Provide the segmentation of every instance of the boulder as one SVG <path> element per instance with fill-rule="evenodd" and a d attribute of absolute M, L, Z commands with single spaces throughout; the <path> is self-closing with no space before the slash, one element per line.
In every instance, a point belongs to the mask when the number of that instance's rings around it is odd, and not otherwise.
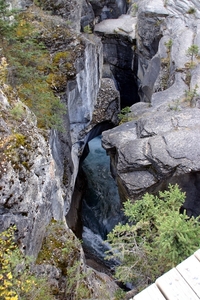
<path fill-rule="evenodd" d="M 198 186 L 194 188 L 193 180 L 193 176 L 197 176 L 200 170 L 199 155 L 200 157 L 199 137 L 200 121 L 200 110 L 196 108 L 185 108 L 180 111 L 159 111 L 155 112 L 153 108 L 148 108 L 151 112 L 134 122 L 129 122 L 121 125 L 117 128 L 103 132 L 102 142 L 104 147 L 111 155 L 115 177 L 119 185 L 119 190 L 122 186 L 120 193 L 124 198 L 130 197 L 134 199 L 140 198 L 146 191 L 152 192 L 156 192 L 171 182 L 176 182 L 185 190 L 188 196 L 185 205 L 189 209 L 197 214 L 200 213 L 199 190 Z M 188 183 L 186 188 L 185 181 L 190 175 L 193 181 Z M 190 189 L 194 189 L 192 195 Z M 134 111 L 134 105 L 131 110 Z M 123 137 L 126 133 L 126 138 Z"/>
<path fill-rule="evenodd" d="M 108 34 L 116 34 L 128 37 L 130 41 L 134 41 L 136 38 L 135 32 L 136 22 L 136 18 L 131 16 L 132 15 L 122 15 L 117 19 L 107 19 L 95 25 L 95 29 L 94 27 L 95 32 L 99 33 Z"/>

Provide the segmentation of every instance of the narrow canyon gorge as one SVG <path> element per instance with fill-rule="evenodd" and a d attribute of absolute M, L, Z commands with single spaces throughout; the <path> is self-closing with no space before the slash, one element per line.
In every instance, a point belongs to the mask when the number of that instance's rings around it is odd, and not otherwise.
<path fill-rule="evenodd" d="M 1 107 L 0 128 L 1 155 L 0 176 L 0 232 L 15 224 L 17 228 L 17 240 L 21 250 L 27 255 L 33 256 L 36 263 L 48 239 L 47 232 L 53 221 L 61 222 L 62 229 L 56 233 L 58 240 L 83 241 L 74 248 L 74 258 L 80 262 L 80 272 L 85 273 L 84 282 L 90 292 L 86 298 L 77 298 L 76 293 L 66 294 L 68 263 L 62 268 L 51 260 L 44 260 L 38 264 L 38 272 L 45 273 L 57 288 L 63 292 L 54 299 L 115 299 L 114 295 L 120 284 L 114 279 L 112 271 L 118 261 L 104 262 L 105 251 L 111 247 L 103 241 L 117 223 L 126 221 L 122 211 L 122 203 L 129 198 L 133 201 L 140 199 L 147 192 L 155 194 L 173 184 L 177 183 L 186 194 L 184 206 L 189 216 L 200 216 L 200 210 L 200 89 L 200 70 L 199 55 L 190 54 L 188 50 L 193 44 L 200 48 L 200 4 L 198 0 L 72 0 L 68 1 L 38 0 L 8 0 L 10 7 L 19 9 L 32 18 L 32 23 L 39 28 L 39 35 L 54 62 L 59 70 L 59 88 L 52 79 L 51 86 L 66 109 L 62 117 L 62 130 L 52 129 L 45 130 L 38 128 L 37 119 L 26 103 L 22 104 L 25 115 L 22 120 L 13 121 L 11 112 L 15 103 L 22 103 L 19 96 L 5 92 L 5 84 L 0 84 L 0 103 Z M 63 61 L 67 56 L 68 70 L 62 73 Z M 118 117 L 128 106 L 128 112 L 124 114 L 125 122 Z M 14 143 L 11 148 L 7 148 L 8 143 Z M 131 295 L 127 293 L 127 299 L 131 299 Z M 128 290 L 134 288 L 130 283 Z"/>

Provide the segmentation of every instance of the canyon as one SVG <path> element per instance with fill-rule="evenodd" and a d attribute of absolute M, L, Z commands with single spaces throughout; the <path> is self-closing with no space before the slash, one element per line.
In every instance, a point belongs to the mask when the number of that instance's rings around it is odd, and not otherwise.
<path fill-rule="evenodd" d="M 81 164 L 89 152 L 88 143 L 96 137 L 102 134 L 102 144 L 110 158 L 112 176 L 117 184 L 121 201 L 129 198 L 133 200 L 141 198 L 145 192 L 155 193 L 166 188 L 169 183 L 178 183 L 187 196 L 184 206 L 189 214 L 196 216 L 200 214 L 199 196 L 200 192 L 199 176 L 200 168 L 199 158 L 200 154 L 199 140 L 200 114 L 200 72 L 199 55 L 189 55 L 188 49 L 194 44 L 200 49 L 200 5 L 198 0 L 132 0 L 128 2 L 124 0 L 58 1 L 39 1 L 43 10 L 52 13 L 48 17 L 59 27 L 67 20 L 73 36 L 67 46 L 64 41 L 50 39 L 47 43 L 52 53 L 68 47 L 77 53 L 74 63 L 74 71 L 64 87 L 61 99 L 66 106 L 68 112 L 63 116 L 64 131 L 50 130 L 44 135 L 37 127 L 37 121 L 31 110 L 24 105 L 26 116 L 23 121 L 13 124 L 8 117 L 11 104 L 2 90 L 0 95 L 1 111 L 1 142 L 16 140 L 18 133 L 25 135 L 25 142 L 17 144 L 17 156 L 22 157 L 27 151 L 29 167 L 17 167 L 5 152 L 1 152 L 0 227 L 1 231 L 16 223 L 18 229 L 17 238 L 21 249 L 27 254 L 37 258 L 45 239 L 46 229 L 51 223 L 52 219 L 63 222 L 66 239 L 76 239 L 74 232 L 80 231 L 80 210 L 82 198 L 85 187 L 80 170 Z M 114 293 L 118 287 L 110 277 L 87 266 L 82 247 L 78 246 L 78 258 L 81 263 L 81 268 L 88 274 L 86 281 L 91 291 L 90 299 L 103 299 L 99 285 L 105 285 L 104 289 L 109 291 L 107 298 L 114 299 Z M 9 0 L 11 7 L 26 10 L 37 9 L 31 0 L 15 1 Z M 118 116 L 121 109 L 130 106 L 129 121 L 120 125 Z M 58 287 L 60 278 L 65 278 L 59 269 L 59 275 L 55 280 Z M 48 269 L 49 265 L 43 262 L 43 271 Z M 54 277 L 51 271 L 48 278 Z"/>

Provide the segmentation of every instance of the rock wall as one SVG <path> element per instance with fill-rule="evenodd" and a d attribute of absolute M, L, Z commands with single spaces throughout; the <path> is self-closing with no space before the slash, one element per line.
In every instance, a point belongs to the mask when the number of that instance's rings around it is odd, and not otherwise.
<path fill-rule="evenodd" d="M 36 125 L 36 119 L 26 106 L 23 107 L 26 112 L 26 116 L 23 121 L 14 120 L 10 121 L 10 113 L 11 107 L 2 91 L 0 95 L 1 104 L 1 134 L 0 138 L 1 142 L 1 163 L 0 204 L 0 231 L 6 229 L 11 225 L 16 224 L 18 229 L 18 238 L 21 248 L 29 255 L 37 256 L 41 246 L 46 227 L 52 218 L 64 221 L 64 188 L 62 184 L 61 178 L 58 173 L 57 165 L 54 160 L 48 143 L 38 129 Z"/>
<path fill-rule="evenodd" d="M 71 184 L 71 188 L 68 193 L 68 196 L 72 203 L 66 218 L 69 225 L 77 235 L 81 237 L 82 223 L 81 225 L 80 207 L 82 196 L 85 189 L 85 182 L 83 178 L 84 177 L 79 171 L 79 166 L 80 162 L 87 156 L 89 150 L 88 146 L 88 142 L 95 137 L 101 134 L 103 131 L 113 127 L 113 126 L 118 124 L 118 119 L 117 114 L 119 111 L 120 106 L 119 99 L 119 92 L 115 88 L 113 81 L 109 78 L 102 78 L 101 82 L 101 86 L 99 90 L 94 108 L 93 115 L 91 122 L 86 124 L 82 123 L 82 129 L 76 137 L 77 139 L 74 143 L 72 147 L 72 157 L 74 164 L 74 169 Z M 72 124 L 74 129 L 74 124 Z"/>
<path fill-rule="evenodd" d="M 79 160 L 80 156 L 85 144 L 84 140 L 84 136 L 80 138 L 80 132 L 85 129 L 87 125 L 91 122 L 94 108 L 97 100 L 97 95 L 100 87 L 101 79 L 102 57 L 102 45 L 99 39 L 95 39 L 95 36 L 93 42 L 85 38 L 85 45 L 86 45 L 83 57 L 80 57 L 76 64 L 76 68 L 77 72 L 75 80 L 69 82 L 67 88 L 67 101 L 69 121 L 70 133 L 72 146 L 71 153 L 74 168 L 69 192 L 68 193 L 68 198 L 71 199 L 73 192 L 78 171 L 79 167 Z"/>
<path fill-rule="evenodd" d="M 3 180 L 4 184 L 1 190 L 2 194 L 2 207 L 3 211 L 2 216 L 2 228 L 11 225 L 10 219 L 6 222 L 6 214 L 13 210 L 17 212 L 22 210 L 23 212 L 17 223 L 21 229 L 19 229 L 19 234 L 23 236 L 23 222 L 21 217 L 26 216 L 28 211 L 30 224 L 27 229 L 22 239 L 22 243 L 28 254 L 33 254 L 36 256 L 40 248 L 45 227 L 52 217 L 58 220 L 63 220 L 70 208 L 76 179 L 79 167 L 79 161 L 83 151 L 89 139 L 90 131 L 96 126 L 103 122 L 107 122 L 116 125 L 118 121 L 117 114 L 119 111 L 119 95 L 111 79 L 106 79 L 102 80 L 103 50 L 101 41 L 97 36 L 86 34 L 78 36 L 74 32 L 74 39 L 68 38 L 70 43 L 69 47 L 74 47 L 77 51 L 77 44 L 79 49 L 74 67 L 75 73 L 71 74 L 71 78 L 66 84 L 66 89 L 64 89 L 61 97 L 66 103 L 68 113 L 65 116 L 63 122 L 65 130 L 62 134 L 55 131 L 50 132 L 50 140 L 46 141 L 39 132 L 35 122 L 33 131 L 36 136 L 30 143 L 33 143 L 33 149 L 26 149 L 31 156 L 32 165 L 27 169 L 22 167 L 23 174 L 20 173 L 16 175 L 12 169 L 8 174 L 3 174 L 9 178 Z M 39 3 L 43 9 L 50 10 L 56 19 L 58 29 L 63 23 L 63 19 L 72 20 L 71 30 L 80 31 L 82 5 L 85 3 L 73 1 L 66 3 L 66 1 L 45 1 L 41 0 Z M 64 51 L 68 45 L 65 45 L 66 40 L 58 34 L 59 43 L 57 45 L 55 40 L 47 36 L 45 42 L 52 53 L 57 50 Z M 14 1 L 10 0 L 10 4 L 12 8 L 24 9 L 32 5 L 32 13 L 34 13 L 34 6 L 32 1 Z M 15 193 L 9 190 L 9 182 L 12 178 L 16 178 L 16 182 Z M 5 101 L 9 109 L 6 98 L 1 96 L 3 106 Z M 16 197 L 22 198 L 22 203 L 18 201 Z M 11 134 L 11 129 L 6 129 L 9 135 Z M 33 209 L 27 208 L 33 204 L 35 205 Z M 26 123 L 27 128 L 33 125 Z M 8 206 L 11 211 L 4 210 Z M 46 210 L 46 217 L 42 217 Z M 37 219 L 42 224 L 37 224 Z M 76 18 L 73 17 L 76 11 Z M 60 48 L 56 49 L 55 44 Z M 30 178 L 30 181 L 23 178 Z M 99 134 L 102 129 L 98 129 Z M 1 123 L 4 124 L 4 118 Z M 20 182 L 21 176 L 23 180 Z M 14 208 L 15 202 L 17 206 Z M 6 105 L 4 108 L 6 112 Z"/>
<path fill-rule="evenodd" d="M 89 139 L 89 132 L 99 124 L 106 121 L 117 125 L 117 113 L 119 109 L 119 96 L 112 81 L 118 74 L 118 69 L 124 64 L 123 57 L 127 55 L 126 51 L 129 46 L 129 52 L 126 66 L 129 70 L 134 71 L 139 89 L 140 100 L 148 103 L 135 104 L 132 108 L 132 122 L 123 125 L 104 134 L 104 146 L 111 154 L 113 175 L 117 178 L 122 195 L 130 195 L 134 198 L 139 196 L 146 190 L 155 191 L 176 177 L 180 184 L 188 178 L 194 183 L 199 171 L 197 163 L 195 169 L 191 163 L 197 157 L 183 156 L 179 167 L 180 158 L 171 154 L 171 145 L 166 136 L 173 142 L 175 136 L 179 142 L 176 146 L 180 153 L 186 150 L 188 143 L 193 150 L 196 132 L 193 128 L 200 125 L 184 121 L 198 118 L 199 96 L 200 89 L 197 85 L 199 80 L 199 69 L 198 58 L 187 55 L 188 48 L 194 44 L 200 46 L 199 32 L 200 22 L 200 5 L 198 1 L 158 0 L 133 0 L 129 3 L 128 14 L 116 19 L 121 13 L 126 13 L 127 7 L 125 1 L 82 1 L 78 3 L 74 0 L 69 3 L 65 1 L 46 1 L 40 0 L 42 7 L 71 22 L 71 28 L 79 32 L 82 21 L 82 30 L 85 23 L 92 24 L 101 22 L 95 26 L 95 31 L 103 35 L 106 64 L 103 69 L 103 76 L 110 78 L 102 81 L 103 49 L 100 39 L 92 35 L 85 34 L 81 41 L 85 49 L 76 63 L 76 75 L 74 79 L 68 82 L 65 98 L 68 108 L 68 117 L 65 121 L 66 125 L 66 134 L 59 134 L 52 132 L 50 140 L 51 149 L 37 132 L 39 143 L 45 147 L 40 152 L 46 153 L 44 158 L 38 154 L 37 159 L 33 158 L 34 164 L 34 173 L 30 180 L 34 180 L 36 196 L 31 194 L 30 183 L 26 193 L 38 201 L 42 211 L 41 198 L 47 199 L 45 207 L 47 211 L 45 225 L 53 215 L 57 219 L 61 219 L 69 210 L 79 166 L 79 160 Z M 13 196 L 8 190 L 5 192 L 6 185 L 13 176 L 29 177 L 22 174 L 15 176 L 9 165 L 9 177 L 5 180 L 6 184 L 2 193 L 4 225 L 6 221 L 4 212 L 9 215 Z M 12 7 L 25 8 L 32 5 L 33 1 L 9 1 Z M 19 180 L 16 189 L 26 194 L 24 185 Z M 27 241 L 31 240 L 38 227 L 32 224 L 32 233 L 27 237 Z M 34 250 L 27 251 L 37 253 L 40 242 Z M 110 92 L 114 95 L 108 102 L 107 98 Z M 122 137 L 119 143 L 114 140 L 120 135 Z M 8 220 L 8 225 L 12 218 L 17 218 L 14 213 Z M 163 160 L 165 151 L 168 155 L 167 161 Z M 33 214 L 33 220 L 38 208 L 37 204 Z M 164 154 L 161 160 L 158 148 Z M 51 185 L 49 174 L 53 174 Z M 25 205 L 23 217 L 27 214 Z M 30 250 L 35 244 L 30 242 Z M 44 171 L 41 166 L 44 160 Z M 108 16 L 113 20 L 105 20 Z M 187 144 L 183 143 L 187 136 Z M 193 195 L 194 203 L 197 197 Z M 176 136 L 179 131 L 181 136 Z M 42 184 L 42 188 L 36 188 Z M 198 186 L 195 193 L 198 194 Z M 23 168 L 23 172 L 28 171 Z"/>
<path fill-rule="evenodd" d="M 119 111 L 119 95 L 111 79 L 102 79 L 103 53 L 103 49 L 102 44 L 99 38 L 94 36 L 86 35 L 83 39 L 85 46 L 84 55 L 78 59 L 76 63 L 76 68 L 77 72 L 76 77 L 73 81 L 68 82 L 66 97 L 69 121 L 69 132 L 71 143 L 71 156 L 73 164 L 73 171 L 67 194 L 67 202 L 71 202 L 71 200 L 74 190 L 75 183 L 79 168 L 79 161 L 84 149 L 84 148 L 89 140 L 88 135 L 91 130 L 97 125 L 106 121 L 113 123 L 113 127 L 118 122 L 117 115 Z M 100 129 L 99 134 L 102 133 Z"/>
<path fill-rule="evenodd" d="M 1 156 L 0 172 L 1 177 L 0 190 L 0 232 L 11 225 L 16 224 L 18 229 L 17 238 L 21 249 L 27 254 L 37 257 L 41 247 L 45 242 L 46 230 L 52 219 L 62 221 L 65 232 L 62 237 L 58 236 L 58 240 L 65 235 L 65 242 L 70 238 L 72 244 L 76 238 L 66 224 L 66 215 L 70 209 L 79 167 L 79 161 L 83 151 L 89 140 L 93 135 L 101 133 L 104 127 L 101 123 L 109 123 L 110 128 L 118 123 L 117 113 L 119 112 L 119 95 L 112 80 L 108 78 L 102 79 L 103 49 L 100 39 L 92 35 L 77 35 L 80 29 L 82 2 L 72 1 L 39 1 L 42 7 L 56 15 L 55 27 L 60 28 L 65 23 L 65 19 L 72 21 L 69 27 L 75 32 L 73 38 L 67 37 L 70 45 L 65 44 L 66 40 L 59 31 L 57 37 L 59 41 L 55 37 L 51 39 L 51 32 L 47 34 L 45 42 L 52 56 L 58 51 L 66 51 L 67 46 L 74 47 L 74 53 L 80 45 L 80 51 L 72 56 L 78 58 L 72 68 L 77 72 L 69 74 L 65 90 L 62 86 L 62 93 L 59 95 L 66 104 L 68 113 L 63 118 L 64 132 L 38 130 L 35 117 L 25 105 L 21 104 L 27 116 L 22 120 L 12 120 L 12 109 L 19 101 L 17 94 L 10 104 L 2 91 L 0 96 L 1 104 L 0 134 Z M 109 291 L 109 298 L 116 289 L 116 284 L 105 275 L 97 274 L 91 269 L 88 273 L 81 245 L 74 250 L 81 253 L 80 265 L 88 275 L 84 282 L 95 298 L 100 298 L 102 292 L 98 285 L 104 286 L 104 281 L 108 282 L 104 288 Z M 59 281 L 66 281 L 66 275 L 63 279 L 62 271 L 57 266 L 45 265 L 45 257 L 40 266 L 35 268 L 41 273 L 49 272 L 52 281 L 56 278 L 60 289 Z M 30 5 L 32 14 L 36 8 L 31 1 L 11 1 L 11 7 L 24 9 Z M 48 23 L 53 23 L 53 17 L 47 14 Z M 68 266 L 68 260 L 64 263 Z"/>
<path fill-rule="evenodd" d="M 104 62 L 103 74 L 113 79 L 114 79 L 116 86 L 120 93 L 121 107 L 129 106 L 138 101 L 138 95 L 137 80 L 135 75 L 137 72 L 137 64 L 135 64 L 135 58 L 134 48 L 136 41 L 135 30 L 136 22 L 136 18 L 132 16 L 128 15 L 122 15 L 117 19 L 108 19 L 101 22 L 95 25 L 94 29 L 95 33 L 100 36 L 103 44 Z"/>
<path fill-rule="evenodd" d="M 200 1 L 158 0 L 142 0 L 130 1 L 127 15 L 125 15 L 128 6 L 124 0 L 83 1 L 65 1 L 39 0 L 41 6 L 60 18 L 69 21 L 71 29 L 78 34 L 87 24 L 96 25 L 94 30 L 103 36 L 106 64 L 103 68 L 103 48 L 101 40 L 93 35 L 78 35 L 82 49 L 74 67 L 77 71 L 68 82 L 62 99 L 66 101 L 68 113 L 64 120 L 66 130 L 62 135 L 52 130 L 50 137 L 42 135 L 37 127 L 35 118 L 25 105 L 26 119 L 13 123 L 10 113 L 11 107 L 2 91 L 0 97 L 2 114 L 0 121 L 0 143 L 2 148 L 0 169 L 1 173 L 0 198 L 0 231 L 16 223 L 18 230 L 18 239 L 21 247 L 26 253 L 36 257 L 41 247 L 46 228 L 52 218 L 65 222 L 65 217 L 72 206 L 70 220 L 76 221 L 80 195 L 74 194 L 79 165 L 80 158 L 89 140 L 103 129 L 101 123 L 113 126 L 118 124 L 117 114 L 120 108 L 119 96 L 114 83 L 121 67 L 129 71 L 127 88 L 136 78 L 141 102 L 131 106 L 132 121 L 103 133 L 103 144 L 111 157 L 113 175 L 117 181 L 122 199 L 129 197 L 133 199 L 140 197 L 147 191 L 155 193 L 169 184 L 177 182 L 187 193 L 186 206 L 189 214 L 200 215 L 199 156 L 199 109 L 200 89 L 198 85 L 200 74 L 198 57 L 187 55 L 188 48 L 194 44 L 200 47 Z M 10 0 L 11 7 L 24 9 L 34 3 L 30 0 L 16 1 Z M 60 50 L 65 49 L 62 39 L 61 34 Z M 70 205 L 74 195 L 77 205 Z M 76 47 L 77 41 L 75 37 L 71 46 Z M 56 42 L 51 49 L 53 53 L 57 46 Z M 131 85 L 128 96 L 134 92 Z M 65 225 L 66 232 L 70 232 L 69 228 Z M 117 19 L 121 13 L 125 14 Z M 113 20 L 106 20 L 109 16 Z M 120 77 L 125 77 L 123 72 Z M 17 126 L 18 132 L 14 131 Z"/>
<path fill-rule="evenodd" d="M 14 9 L 24 10 L 33 4 L 33 1 L 31 0 L 9 0 L 8 2 L 11 8 Z"/>
<path fill-rule="evenodd" d="M 169 183 L 178 183 L 187 194 L 187 198 L 184 205 L 187 209 L 189 214 L 200 215 L 200 207 L 199 198 L 200 194 L 198 181 L 199 175 L 199 149 L 198 145 L 199 117 L 199 63 L 198 58 L 187 54 L 190 46 L 195 45 L 199 48 L 199 33 L 200 9 L 198 1 L 147 1 L 134 1 L 137 5 L 137 38 L 136 51 L 138 58 L 138 70 L 137 74 L 141 101 L 131 107 L 131 121 L 109 131 L 103 133 L 103 145 L 111 155 L 112 165 L 112 170 L 117 182 L 123 199 L 130 197 L 134 199 L 140 198 L 146 191 L 155 193 L 160 189 L 166 188 Z"/>

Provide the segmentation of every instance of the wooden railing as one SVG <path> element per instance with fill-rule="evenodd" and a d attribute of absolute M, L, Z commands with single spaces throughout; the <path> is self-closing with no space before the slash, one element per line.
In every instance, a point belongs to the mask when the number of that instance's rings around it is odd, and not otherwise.
<path fill-rule="evenodd" d="M 137 300 L 196 300 L 200 300 L 200 249 L 192 255 L 174 268 L 169 271 L 157 279 L 154 284 L 151 285 L 132 298 L 132 299 Z"/>

